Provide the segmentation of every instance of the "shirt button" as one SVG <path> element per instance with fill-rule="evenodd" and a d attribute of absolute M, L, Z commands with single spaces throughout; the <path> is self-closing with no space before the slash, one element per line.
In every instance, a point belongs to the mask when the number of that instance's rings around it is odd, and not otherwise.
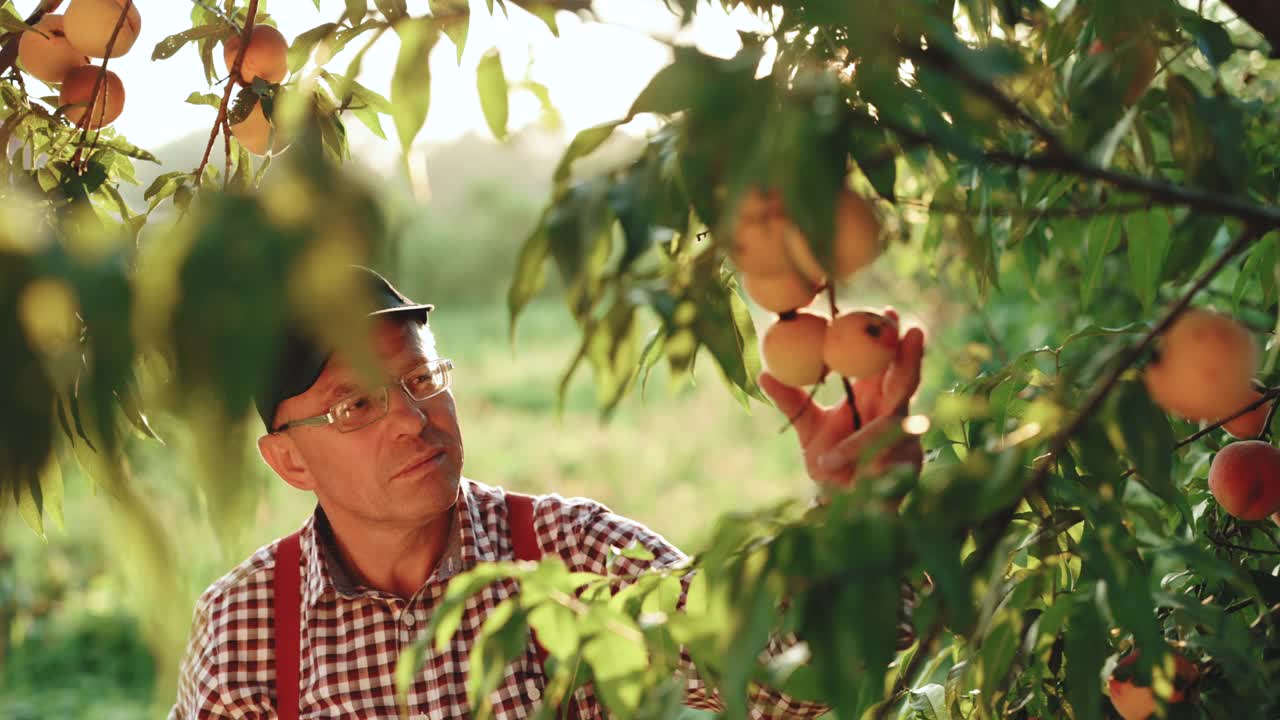
<path fill-rule="evenodd" d="M 402 620 L 405 625 L 411 627 L 415 624 L 415 617 L 413 613 L 409 611 L 405 611 L 407 612 L 402 613 Z"/>
<path fill-rule="evenodd" d="M 526 681 L 527 695 L 529 699 L 536 702 L 540 699 L 541 695 L 540 691 L 532 680 Z"/>

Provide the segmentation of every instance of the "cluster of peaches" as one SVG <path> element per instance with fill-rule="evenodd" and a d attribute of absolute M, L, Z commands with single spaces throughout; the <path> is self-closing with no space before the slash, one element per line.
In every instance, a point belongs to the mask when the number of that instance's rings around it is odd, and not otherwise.
<path fill-rule="evenodd" d="M 48 13 L 20 37 L 18 56 L 21 68 L 34 77 L 59 89 L 59 101 L 65 117 L 79 127 L 95 131 L 111 124 L 123 113 L 126 95 L 124 84 L 116 72 L 91 64 L 90 58 L 115 58 L 127 54 L 135 43 L 141 28 L 141 16 L 134 3 L 127 0 L 71 0 L 64 14 Z M 288 43 L 282 34 L 273 27 L 258 25 L 253 28 L 237 80 L 247 87 L 259 76 L 267 83 L 279 83 L 286 76 Z M 231 126 L 232 135 L 249 151 L 259 155 L 267 152 L 272 127 L 257 103 L 245 119 Z M 224 42 L 224 61 L 229 73 L 241 45 L 240 35 L 233 35 Z M 97 98 L 92 102 L 96 86 Z M 86 119 L 91 107 L 92 116 Z"/>
<path fill-rule="evenodd" d="M 1259 404 L 1263 396 L 1252 384 L 1259 367 L 1259 349 L 1252 333 L 1232 317 L 1195 307 L 1184 312 L 1161 337 L 1155 359 L 1145 368 L 1144 381 L 1153 401 L 1169 413 L 1193 421 L 1216 421 L 1234 416 L 1253 404 L 1258 407 L 1223 424 L 1228 433 L 1244 440 L 1229 444 L 1216 454 L 1209 470 L 1209 489 L 1226 513 L 1245 521 L 1259 521 L 1280 511 L 1280 450 L 1266 442 L 1254 439 L 1263 435 L 1270 404 Z"/>
<path fill-rule="evenodd" d="M 832 319 L 808 307 L 829 281 L 823 267 L 814 255 L 805 234 L 791 220 L 779 190 L 753 187 L 742 193 L 733 222 L 731 255 L 741 273 L 744 292 L 762 308 L 779 315 L 762 335 L 761 350 L 766 369 L 781 382 L 798 388 L 819 383 L 829 370 L 852 380 L 882 371 L 896 355 L 899 337 L 897 319 L 862 310 L 844 311 Z M 872 262 L 881 251 L 880 224 L 869 201 L 844 188 L 837 195 L 834 210 L 832 248 L 834 281 L 842 281 Z"/>

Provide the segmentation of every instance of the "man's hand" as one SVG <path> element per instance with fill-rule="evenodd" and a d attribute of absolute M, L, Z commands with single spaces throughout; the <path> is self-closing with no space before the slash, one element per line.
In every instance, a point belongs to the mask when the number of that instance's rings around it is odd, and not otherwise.
<path fill-rule="evenodd" d="M 918 472 L 923 462 L 923 452 L 917 436 L 905 434 L 901 426 L 911 397 L 919 386 L 924 342 L 923 331 L 913 328 L 901 336 L 896 357 L 884 371 L 876 375 L 859 379 L 853 386 L 857 409 L 863 423 L 861 429 L 855 430 L 847 398 L 830 407 L 823 407 L 812 400 L 807 389 L 787 386 L 765 371 L 757 378 L 762 388 L 788 418 L 794 418 L 793 424 L 802 448 L 808 473 L 818 483 L 846 487 L 859 476 L 884 472 L 893 465 L 908 464 Z M 883 313 L 897 324 L 899 319 L 895 311 L 888 309 Z"/>

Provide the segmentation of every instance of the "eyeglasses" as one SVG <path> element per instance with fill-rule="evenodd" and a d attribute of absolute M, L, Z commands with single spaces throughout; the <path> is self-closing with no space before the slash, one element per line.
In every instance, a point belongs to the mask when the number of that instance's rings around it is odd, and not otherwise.
<path fill-rule="evenodd" d="M 281 432 L 295 427 L 333 425 L 340 433 L 348 433 L 365 427 L 379 420 L 388 413 L 390 402 L 389 391 L 391 387 L 398 385 L 415 401 L 423 401 L 445 392 L 451 385 L 453 362 L 448 359 L 435 359 L 418 366 L 394 381 L 377 388 L 347 396 L 332 405 L 326 414 L 292 420 L 277 427 L 272 432 Z"/>

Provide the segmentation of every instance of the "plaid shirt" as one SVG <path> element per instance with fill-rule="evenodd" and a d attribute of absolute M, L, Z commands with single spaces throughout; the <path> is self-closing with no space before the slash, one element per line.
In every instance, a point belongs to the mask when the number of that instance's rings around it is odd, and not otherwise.
<path fill-rule="evenodd" d="M 514 559 L 503 491 L 463 478 L 450 544 L 435 571 L 412 597 L 404 599 L 354 583 L 338 555 L 329 524 L 319 507 L 301 530 L 301 718 L 341 717 L 396 718 L 394 671 L 399 652 L 412 643 L 442 599 L 449 579 L 481 562 Z M 189 646 L 181 668 L 177 700 L 168 719 L 275 718 L 273 685 L 272 580 L 278 541 L 264 547 L 207 589 L 196 605 Z M 686 557 L 658 534 L 596 502 L 550 494 L 534 499 L 535 532 L 543 554 L 559 554 L 571 570 L 605 574 L 610 547 L 625 547 L 637 540 L 656 558 L 647 563 L 625 558 L 614 560 L 615 575 L 635 575 L 650 566 L 669 566 Z M 447 648 L 427 652 L 426 662 L 407 696 L 412 718 L 470 717 L 465 685 L 471 645 L 490 611 L 517 589 L 513 580 L 491 584 L 468 601 L 462 624 Z M 523 656 L 508 666 L 503 680 L 490 698 L 498 720 L 533 717 L 540 705 L 545 679 L 531 638 Z M 752 718 L 817 717 L 827 709 L 761 688 L 753 692 Z M 718 711 L 720 702 L 690 670 L 685 704 Z M 604 710 L 588 684 L 573 696 L 581 719 L 605 717 Z M 783 649 L 775 642 L 770 653 Z"/>

